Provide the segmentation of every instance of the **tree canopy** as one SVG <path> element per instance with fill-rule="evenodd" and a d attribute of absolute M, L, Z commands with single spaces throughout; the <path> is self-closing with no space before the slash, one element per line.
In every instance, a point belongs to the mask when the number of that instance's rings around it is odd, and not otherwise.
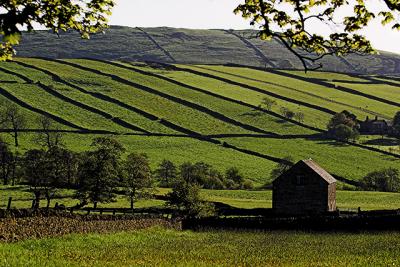
<path fill-rule="evenodd" d="M 371 1 L 317 0 L 286 0 L 282 1 L 268 0 L 245 0 L 245 3 L 240 5 L 235 9 L 235 13 L 239 13 L 245 18 L 251 20 L 251 25 L 259 25 L 260 29 L 257 36 L 264 40 L 276 38 L 301 60 L 305 69 L 316 69 L 323 66 L 315 63 L 326 55 L 336 55 L 340 56 L 352 53 L 374 53 L 371 42 L 357 32 L 370 25 L 374 18 L 379 18 L 383 24 L 400 31 L 400 1 L 396 0 Z M 319 24 L 328 26 L 329 34 L 324 35 L 313 32 L 312 28 Z"/>
<path fill-rule="evenodd" d="M 20 40 L 22 30 L 32 31 L 35 25 L 39 25 L 52 30 L 56 35 L 61 31 L 74 30 L 80 33 L 83 38 L 89 38 L 89 35 L 103 30 L 107 25 L 108 20 L 107 17 L 111 14 L 111 10 L 114 5 L 114 0 L 75 0 L 71 1 L 59 0 L 14 0 L 10 1 L 0 1 L 0 34 L 3 37 L 0 43 L 0 60 L 10 59 L 14 53 L 13 46 L 18 44 Z"/>

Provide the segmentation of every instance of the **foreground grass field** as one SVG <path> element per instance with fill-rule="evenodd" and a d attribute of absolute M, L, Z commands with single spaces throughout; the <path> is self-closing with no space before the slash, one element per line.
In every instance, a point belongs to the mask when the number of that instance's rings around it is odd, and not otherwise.
<path fill-rule="evenodd" d="M 40 240 L 33 240 L 12 244 L 0 244 L 0 256 L 3 266 L 287 266 L 291 265 L 302 266 L 398 266 L 400 262 L 400 233 L 368 233 L 356 234 L 334 233 L 276 232 L 234 232 L 230 231 L 214 232 L 183 232 L 153 228 L 148 230 L 104 235 L 91 234 L 87 235 L 72 235 L 61 238 L 55 238 Z"/>

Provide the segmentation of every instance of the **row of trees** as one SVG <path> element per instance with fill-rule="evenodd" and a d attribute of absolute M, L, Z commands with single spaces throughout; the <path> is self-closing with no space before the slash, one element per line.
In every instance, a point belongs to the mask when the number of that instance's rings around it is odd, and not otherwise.
<path fill-rule="evenodd" d="M 244 178 L 244 177 L 236 167 L 228 168 L 224 175 L 219 171 L 209 164 L 202 162 L 192 163 L 188 162 L 184 163 L 177 168 L 171 161 L 163 160 L 155 172 L 157 177 L 160 182 L 160 186 L 165 187 L 172 187 L 177 179 L 182 179 L 189 182 L 197 184 L 202 187 L 208 189 L 252 189 L 253 185 L 251 181 Z"/>
<path fill-rule="evenodd" d="M 279 110 L 282 115 L 283 116 L 287 119 L 294 119 L 301 123 L 302 122 L 304 122 L 305 116 L 305 114 L 304 113 L 300 111 L 296 112 L 289 109 L 289 108 L 281 106 Z M 268 111 L 271 111 L 273 107 L 277 105 L 277 104 L 276 100 L 273 99 L 268 97 L 264 97 L 259 107 L 263 108 Z"/>
<path fill-rule="evenodd" d="M 13 138 L 15 147 L 19 147 L 19 139 L 20 135 L 26 131 L 28 127 L 28 120 L 26 116 L 16 104 L 5 104 L 0 110 L 0 130 L 4 131 L 8 131 Z M 58 146 L 62 144 L 62 134 L 57 124 L 53 120 L 46 116 L 39 116 L 34 123 L 34 127 L 36 128 L 36 134 L 33 141 L 40 146 L 50 148 L 53 146 Z"/>
<path fill-rule="evenodd" d="M 28 184 L 35 197 L 37 206 L 41 198 L 45 197 L 49 203 L 58 188 L 76 188 L 76 198 L 80 200 L 80 205 L 82 206 L 92 203 L 112 201 L 121 187 L 133 206 L 136 199 L 150 196 L 156 185 L 167 187 L 174 187 L 183 181 L 206 189 L 249 189 L 254 187 L 251 181 L 245 179 L 238 169 L 233 167 L 226 170 L 224 175 L 212 166 L 203 162 L 192 163 L 188 162 L 184 163 L 178 167 L 171 161 L 163 160 L 155 171 L 153 172 L 150 166 L 150 162 L 146 154 L 131 153 L 123 157 L 126 151 L 122 144 L 112 138 L 103 137 L 95 138 L 91 145 L 92 149 L 81 153 L 77 153 L 67 149 L 61 144 L 62 136 L 58 132 L 56 136 L 51 132 L 50 136 L 40 135 L 40 143 L 44 145 L 39 149 L 29 149 L 23 156 L 13 152 L 4 140 L 0 139 L 0 172 L 4 184 L 20 182 Z"/>

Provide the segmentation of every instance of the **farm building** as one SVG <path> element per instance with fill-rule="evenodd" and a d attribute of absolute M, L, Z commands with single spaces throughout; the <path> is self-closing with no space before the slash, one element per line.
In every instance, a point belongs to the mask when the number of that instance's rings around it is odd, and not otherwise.
<path fill-rule="evenodd" d="M 382 119 L 378 119 L 377 115 L 374 120 L 369 119 L 368 115 L 365 121 L 360 123 L 360 128 L 359 130 L 361 134 L 380 135 L 384 135 L 393 134 L 394 130 L 390 122 Z"/>
<path fill-rule="evenodd" d="M 276 213 L 281 214 L 291 214 L 295 215 L 308 214 L 319 214 L 337 210 L 336 209 L 336 179 L 332 176 L 315 162 L 312 159 L 300 161 L 296 164 L 293 167 L 273 181 L 273 208 Z"/>

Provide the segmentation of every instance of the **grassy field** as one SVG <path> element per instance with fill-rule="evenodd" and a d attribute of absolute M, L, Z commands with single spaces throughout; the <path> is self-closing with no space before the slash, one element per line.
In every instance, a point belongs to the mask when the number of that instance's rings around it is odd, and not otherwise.
<path fill-rule="evenodd" d="M 389 118 L 400 108 L 319 84 L 314 81 L 338 82 L 351 85 L 353 90 L 366 90 L 381 98 L 390 98 L 390 94 L 396 94 L 397 87 L 381 84 L 375 91 L 367 78 L 334 73 L 312 72 L 307 76 L 310 80 L 303 82 L 304 74 L 294 71 L 272 73 L 246 68 L 220 66 L 178 65 L 225 79 L 224 81 L 197 74 L 141 63 L 102 62 L 94 60 L 49 60 L 34 58 L 19 58 L 14 62 L 1 63 L 0 68 L 8 70 L 0 73 L 1 103 L 10 103 L 15 100 L 7 94 L 17 97 L 27 108 L 21 109 L 28 119 L 28 129 L 36 129 L 39 110 L 45 112 L 57 120 L 61 129 L 72 129 L 104 130 L 125 134 L 116 136 L 126 147 L 128 152 L 136 151 L 148 153 L 153 169 L 165 158 L 179 164 L 188 161 L 203 161 L 213 165 L 222 172 L 234 165 L 258 186 L 271 181 L 269 175 L 279 159 L 291 155 L 296 159 L 313 158 L 330 172 L 348 179 L 359 180 L 369 172 L 386 167 L 398 167 L 400 159 L 394 157 L 325 139 L 309 127 L 325 129 L 331 115 L 326 109 L 336 112 L 346 109 L 362 117 L 377 113 Z M 76 134 L 70 133 L 65 135 L 64 144 L 75 151 L 87 150 L 95 134 Z M 394 153 L 398 152 L 398 141 L 393 139 L 387 142 L 380 141 L 380 136 L 363 136 L 359 143 Z M 303 111 L 305 115 L 304 125 L 286 120 L 279 115 L 281 107 L 286 105 L 295 111 Z M 256 108 L 265 96 L 270 92 L 291 101 L 277 100 L 278 104 L 268 113 Z M 24 134 L 21 138 L 20 153 L 35 146 L 33 134 Z M 220 144 L 193 139 L 195 133 L 212 138 Z M 232 149 L 222 146 L 223 142 L 237 147 Z M 1 134 L 11 143 L 10 135 Z M 250 85 L 260 90 L 252 90 L 246 85 Z M 364 84 L 369 87 L 359 87 Z"/>
<path fill-rule="evenodd" d="M 337 207 L 341 210 L 355 210 L 359 207 L 363 210 L 392 209 L 400 209 L 400 194 L 396 193 L 373 192 L 357 191 L 349 191 L 337 190 Z M 201 194 L 203 198 L 209 201 L 220 202 L 239 208 L 251 209 L 254 208 L 272 208 L 272 191 L 268 190 L 256 191 L 234 190 L 202 190 Z M 33 195 L 26 186 L 18 186 L 14 187 L 8 186 L 0 186 L 0 208 L 5 208 L 9 197 L 13 197 L 12 208 L 30 208 L 32 203 Z M 58 190 L 51 204 L 52 207 L 57 202 L 68 207 L 76 205 L 79 201 L 73 198 L 74 190 Z M 118 195 L 115 202 L 107 203 L 99 203 L 98 207 L 121 208 L 126 208 L 130 207 L 130 203 L 127 197 L 122 195 Z M 153 199 L 144 199 L 136 202 L 135 207 L 140 208 L 145 207 L 164 206 L 165 202 L 161 200 Z M 157 195 L 165 195 L 171 189 L 159 188 L 155 191 Z M 41 205 L 45 206 L 47 201 L 43 200 Z"/>
<path fill-rule="evenodd" d="M 364 233 L 360 234 L 330 233 L 280 232 L 234 232 L 230 231 L 210 232 L 182 232 L 157 228 L 147 230 L 103 235 L 94 234 L 84 235 L 70 235 L 66 237 L 24 241 L 12 244 L 0 244 L 0 257 L 4 266 L 294 266 L 396 266 L 400 264 L 398 256 L 400 252 L 400 233 Z"/>

